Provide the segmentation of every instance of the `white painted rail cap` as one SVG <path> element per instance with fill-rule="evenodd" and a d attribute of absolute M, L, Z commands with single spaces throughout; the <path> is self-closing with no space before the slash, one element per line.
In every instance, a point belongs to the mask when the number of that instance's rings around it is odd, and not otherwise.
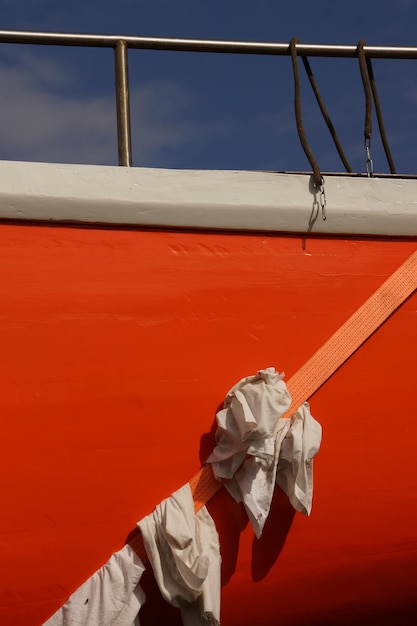
<path fill-rule="evenodd" d="M 336 175 L 325 176 L 326 212 L 327 219 L 323 221 L 318 196 L 314 195 L 309 174 L 302 174 L 244 171 L 178 170 L 0 161 L 0 220 L 11 220 L 170 228 L 185 228 L 302 233 L 345 235 L 369 235 L 413 237 L 417 235 L 417 180 L 404 178 L 373 178 Z"/>

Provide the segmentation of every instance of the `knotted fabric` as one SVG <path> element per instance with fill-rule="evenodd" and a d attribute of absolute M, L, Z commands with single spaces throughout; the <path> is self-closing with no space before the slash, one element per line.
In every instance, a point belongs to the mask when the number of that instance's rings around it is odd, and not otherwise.
<path fill-rule="evenodd" d="M 204 506 L 195 514 L 192 496 L 189 483 L 161 502 L 152 513 L 137 523 L 142 534 L 146 551 L 152 567 L 156 581 L 163 597 L 172 605 L 181 609 L 184 626 L 199 626 L 218 625 L 220 618 L 220 558 L 219 539 L 213 520 Z"/>
<path fill-rule="evenodd" d="M 269 367 L 239 381 L 227 394 L 223 408 L 217 415 L 216 447 L 206 462 L 211 463 L 215 477 L 219 479 L 230 479 L 226 486 L 235 500 L 243 502 L 256 535 L 260 537 L 269 512 L 276 482 L 287 493 L 293 506 L 298 510 L 309 513 L 311 509 L 312 489 L 312 458 L 319 449 L 321 438 L 321 427 L 310 415 L 308 404 L 304 404 L 291 418 L 282 418 L 291 404 L 291 397 L 283 380 L 283 374 L 278 374 L 273 367 Z"/>

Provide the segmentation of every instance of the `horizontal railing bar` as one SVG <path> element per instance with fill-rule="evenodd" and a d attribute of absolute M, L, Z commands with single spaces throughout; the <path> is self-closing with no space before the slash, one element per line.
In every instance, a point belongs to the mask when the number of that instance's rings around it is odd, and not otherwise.
<path fill-rule="evenodd" d="M 224 53 L 270 55 L 290 55 L 289 43 L 260 42 L 173 38 L 120 35 L 104 35 L 26 31 L 0 30 L 0 43 L 54 45 L 96 47 L 114 47 L 122 40 L 128 48 L 160 50 Z M 320 57 L 355 57 L 357 53 L 357 45 L 309 44 L 299 43 L 296 48 L 300 55 Z M 417 47 L 377 46 L 364 46 L 365 55 L 371 58 L 409 59 L 417 59 Z"/>

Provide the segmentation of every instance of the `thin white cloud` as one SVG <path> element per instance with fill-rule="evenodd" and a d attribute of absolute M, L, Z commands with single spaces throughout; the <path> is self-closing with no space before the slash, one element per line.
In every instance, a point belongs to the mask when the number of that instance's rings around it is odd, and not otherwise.
<path fill-rule="evenodd" d="M 68 64 L 64 68 L 52 59 L 28 52 L 20 52 L 11 57 L 7 56 L 0 59 L 0 79 L 2 86 L 0 98 L 0 157 L 4 159 L 33 160 L 106 164 L 115 164 L 117 160 L 115 102 L 113 93 L 96 94 L 84 93 L 71 94 L 71 87 L 76 87 L 76 71 Z M 169 165 L 168 152 L 200 138 L 223 130 L 221 125 L 202 124 L 192 120 L 192 110 L 195 105 L 195 99 L 192 93 L 174 82 L 159 81 L 131 89 L 131 113 L 135 163 Z"/>
<path fill-rule="evenodd" d="M 2 158 L 9 158 L 25 160 L 37 160 L 93 162 L 109 162 L 111 158 L 111 145 L 113 141 L 114 114 L 111 100 L 106 96 L 90 96 L 85 99 L 58 92 L 63 83 L 63 70 L 53 61 L 30 54 L 19 54 L 12 63 L 6 57 L 6 62 L 0 64 L 0 81 L 3 86 L 1 95 L 0 140 Z M 71 85 L 72 79 L 66 71 L 66 77 Z"/>

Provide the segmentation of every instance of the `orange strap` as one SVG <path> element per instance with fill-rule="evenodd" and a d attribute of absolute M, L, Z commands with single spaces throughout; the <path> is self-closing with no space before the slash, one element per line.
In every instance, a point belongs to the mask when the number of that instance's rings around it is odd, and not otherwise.
<path fill-rule="evenodd" d="M 292 398 L 291 406 L 283 417 L 289 417 L 322 386 L 327 379 L 336 371 L 417 288 L 417 250 L 380 286 L 377 290 L 317 351 L 288 381 L 287 386 Z M 224 483 L 215 479 L 210 465 L 204 465 L 189 481 L 193 497 L 196 512 L 211 499 Z M 139 531 L 129 543 L 144 562 L 147 558 Z"/>

